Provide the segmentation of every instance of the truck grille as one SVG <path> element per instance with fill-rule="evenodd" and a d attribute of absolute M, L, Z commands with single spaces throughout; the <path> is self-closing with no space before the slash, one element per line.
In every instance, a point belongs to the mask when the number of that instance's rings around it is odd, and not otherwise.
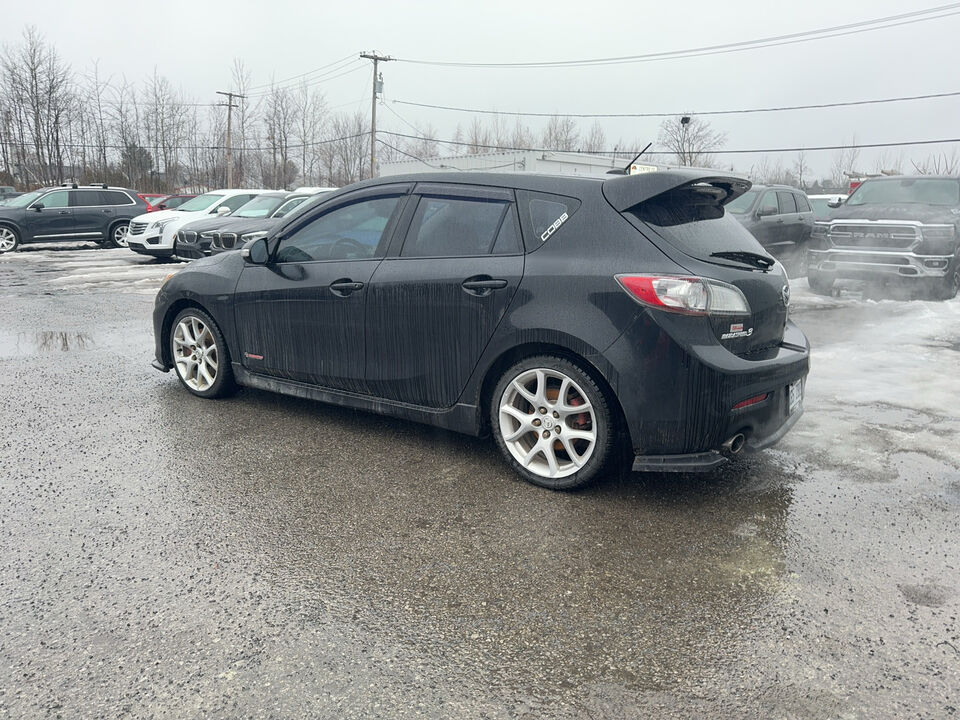
<path fill-rule="evenodd" d="M 147 223 L 143 222 L 131 222 L 129 228 L 129 235 L 136 235 L 143 234 L 147 227 Z"/>
<path fill-rule="evenodd" d="M 918 228 L 908 225 L 859 224 L 847 223 L 832 223 L 829 230 L 829 238 L 834 247 L 870 248 L 879 249 L 906 249 L 912 246 L 919 238 Z"/>

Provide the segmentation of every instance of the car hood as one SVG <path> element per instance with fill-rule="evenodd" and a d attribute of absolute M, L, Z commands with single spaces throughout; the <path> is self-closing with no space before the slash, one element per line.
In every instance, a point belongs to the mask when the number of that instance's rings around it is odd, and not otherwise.
<path fill-rule="evenodd" d="M 236 222 L 222 228 L 224 231 L 237 233 L 239 236 L 248 233 L 262 231 L 268 231 L 278 224 L 280 219 L 268 218 L 235 218 Z"/>
<path fill-rule="evenodd" d="M 199 232 L 203 232 L 224 229 L 245 219 L 229 217 L 212 216 L 204 218 L 193 220 L 182 226 L 182 229 Z"/>
<path fill-rule="evenodd" d="M 912 203 L 908 204 L 870 204 L 850 206 L 842 205 L 831 212 L 829 220 L 859 219 L 866 220 L 893 220 L 912 221 L 928 223 L 941 223 L 956 224 L 960 219 L 960 209 L 942 206 Z"/>
<path fill-rule="evenodd" d="M 172 210 L 160 210 L 142 214 L 132 218 L 131 222 L 136 223 L 144 223 L 148 225 L 153 222 L 176 216 L 176 212 Z"/>

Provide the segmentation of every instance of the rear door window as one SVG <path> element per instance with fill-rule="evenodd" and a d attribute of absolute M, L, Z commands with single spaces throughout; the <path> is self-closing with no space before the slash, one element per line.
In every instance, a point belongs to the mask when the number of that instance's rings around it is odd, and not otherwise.
<path fill-rule="evenodd" d="M 509 204 L 505 201 L 477 198 L 449 197 L 425 197 L 420 198 L 400 254 L 404 257 L 449 257 L 486 255 L 492 253 Z"/>
<path fill-rule="evenodd" d="M 778 191 L 777 195 L 780 209 L 780 214 L 792 214 L 797 212 L 797 206 L 794 194 L 787 191 Z"/>
<path fill-rule="evenodd" d="M 70 192 L 71 198 L 71 205 L 74 207 L 96 207 L 104 205 L 102 192 L 97 190 L 74 190 Z"/>

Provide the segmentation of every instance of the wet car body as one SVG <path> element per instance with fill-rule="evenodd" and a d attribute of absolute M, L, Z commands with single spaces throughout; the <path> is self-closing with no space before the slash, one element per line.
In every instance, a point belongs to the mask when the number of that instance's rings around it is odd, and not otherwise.
<path fill-rule="evenodd" d="M 841 204 L 833 210 L 828 220 L 817 223 L 810 247 L 808 277 L 811 288 L 819 292 L 829 292 L 837 279 L 886 282 L 894 280 L 928 287 L 937 298 L 946 299 L 954 297 L 960 289 L 960 179 L 948 176 L 891 176 L 866 180 Z M 884 195 L 873 202 L 869 197 L 878 191 Z M 928 198 L 920 187 L 929 187 L 933 191 Z"/>
<path fill-rule="evenodd" d="M 225 253 L 194 263 L 170 279 L 158 293 L 154 314 L 156 368 L 166 371 L 174 366 L 169 338 L 176 313 L 195 306 L 210 315 L 222 331 L 239 384 L 397 416 L 479 436 L 491 428 L 486 416 L 495 382 L 518 358 L 545 353 L 581 364 L 608 395 L 635 457 L 634 470 L 703 470 L 723 464 L 725 452 L 768 447 L 785 434 L 803 412 L 798 400 L 808 370 L 809 346 L 802 332 L 787 319 L 789 285 L 784 271 L 735 220 L 724 214 L 719 198 L 735 198 L 751 186 L 745 179 L 693 169 L 606 179 L 472 173 L 469 178 L 440 173 L 395 177 L 355 184 L 328 197 L 238 253 Z M 403 256 L 405 239 L 424 199 L 443 197 L 502 204 L 518 235 L 519 248 L 502 254 Z M 393 197 L 397 203 L 372 256 L 318 261 L 281 260 L 285 242 L 313 222 L 345 205 Z M 697 316 L 645 306 L 627 287 L 635 274 L 662 279 L 705 278 L 745 297 L 750 310 L 735 315 Z M 692 197 L 696 220 L 671 217 L 672 207 Z M 270 259 L 253 263 L 249 248 L 262 243 Z"/>

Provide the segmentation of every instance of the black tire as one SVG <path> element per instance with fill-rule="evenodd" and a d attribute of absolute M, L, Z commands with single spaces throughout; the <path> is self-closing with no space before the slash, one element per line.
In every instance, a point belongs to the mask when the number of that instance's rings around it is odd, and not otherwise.
<path fill-rule="evenodd" d="M 20 245 L 20 235 L 18 231 L 12 227 L 7 225 L 0 225 L 0 254 L 7 252 L 13 252 L 19 249 Z"/>
<path fill-rule="evenodd" d="M 807 275 L 808 283 L 811 290 L 816 294 L 828 296 L 832 295 L 832 290 L 835 280 L 831 275 L 824 274 L 817 271 L 808 270 Z"/>
<path fill-rule="evenodd" d="M 123 229 L 123 239 L 129 231 L 129 221 L 124 220 L 112 224 L 109 229 L 107 239 L 103 246 L 114 248 L 124 248 L 128 246 L 125 240 L 117 237 L 121 229 Z"/>
<path fill-rule="evenodd" d="M 955 298 L 960 290 L 960 259 L 957 259 L 944 277 L 929 282 L 929 296 L 935 300 L 949 300 Z"/>
<path fill-rule="evenodd" d="M 567 490 L 583 486 L 593 481 L 615 464 L 618 433 L 617 420 L 604 393 L 590 374 L 577 364 L 567 359 L 549 355 L 528 357 L 509 368 L 497 382 L 490 400 L 489 414 L 492 434 L 504 458 L 517 474 L 530 483 L 554 490 Z M 539 409 L 528 402 L 531 422 L 539 424 L 536 429 L 531 428 L 510 445 L 516 449 L 523 441 L 529 444 L 523 450 L 533 450 L 533 445 L 541 446 L 542 432 L 550 433 L 551 429 L 544 429 L 548 422 L 558 436 L 548 435 L 547 439 L 552 439 L 547 448 L 555 457 L 566 458 L 569 475 L 551 477 L 529 469 L 517 460 L 504 438 L 501 422 L 501 404 L 507 401 L 507 390 L 515 394 L 513 381 L 538 368 L 567 377 L 574 383 L 567 392 L 570 406 L 578 398 L 589 403 L 592 417 L 587 413 L 571 411 L 555 421 L 553 409 L 562 409 L 559 397 L 546 403 L 547 412 L 539 415 Z M 559 436 L 564 428 L 595 433 L 595 438 L 589 456 L 577 470 L 569 472 L 570 468 L 578 464 L 562 446 Z M 568 439 L 575 452 L 582 452 L 574 443 L 582 443 L 586 441 Z M 551 386 L 545 381 L 545 392 L 550 398 Z M 548 379 L 562 386 L 562 381 L 552 376 Z M 575 427 L 567 422 L 572 421 L 588 424 Z M 538 453 L 534 457 L 540 456 L 547 462 L 546 454 Z"/>
<path fill-rule="evenodd" d="M 182 385 L 195 396 L 209 399 L 228 396 L 236 390 L 236 385 L 232 370 L 230 355 L 226 342 L 218 326 L 208 314 L 196 307 L 192 307 L 180 311 L 171 324 L 167 339 L 171 359 L 176 374 Z M 198 355 L 195 349 L 189 360 L 183 352 L 187 349 L 178 335 L 178 329 L 184 321 L 195 327 L 195 323 L 190 323 L 191 318 L 197 321 L 212 335 L 212 343 L 208 344 L 202 340 L 193 346 L 203 345 L 204 351 Z M 212 383 L 206 384 L 206 378 L 199 370 L 202 364 L 209 375 L 211 345 L 216 347 L 216 370 Z M 202 333 L 192 332 L 191 341 L 206 336 Z M 201 358 L 200 362 L 194 362 L 195 357 Z M 179 363 L 178 358 L 184 361 Z"/>

